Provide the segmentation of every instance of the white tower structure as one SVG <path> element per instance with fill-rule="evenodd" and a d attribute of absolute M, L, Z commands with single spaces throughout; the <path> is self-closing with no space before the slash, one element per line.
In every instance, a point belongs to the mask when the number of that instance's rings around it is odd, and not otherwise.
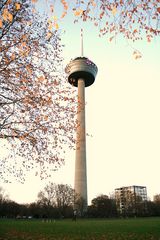
<path fill-rule="evenodd" d="M 84 213 L 87 209 L 88 204 L 87 189 L 87 178 L 86 155 L 86 141 L 85 118 L 85 87 L 87 87 L 94 83 L 96 75 L 97 75 L 98 68 L 97 67 L 92 61 L 85 57 L 83 57 L 83 37 L 81 33 L 82 38 L 81 39 L 81 57 L 78 57 L 73 60 L 72 59 L 68 65 L 67 65 L 65 70 L 68 75 L 68 80 L 70 84 L 76 87 L 78 87 L 78 111 L 77 118 L 78 122 L 77 133 L 76 149 L 75 172 L 75 191 L 83 200 L 83 211 Z"/>

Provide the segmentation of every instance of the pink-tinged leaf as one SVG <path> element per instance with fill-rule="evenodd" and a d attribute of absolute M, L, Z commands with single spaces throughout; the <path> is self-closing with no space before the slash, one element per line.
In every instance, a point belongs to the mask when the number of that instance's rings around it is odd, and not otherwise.
<path fill-rule="evenodd" d="M 3 26 L 3 23 L 1 19 L 0 20 L 0 28 L 4 27 Z"/>
<path fill-rule="evenodd" d="M 114 37 L 114 36 L 113 36 L 109 38 L 110 43 L 113 39 Z"/>
<path fill-rule="evenodd" d="M 158 9 L 157 7 L 157 12 L 160 13 L 160 6 Z"/>

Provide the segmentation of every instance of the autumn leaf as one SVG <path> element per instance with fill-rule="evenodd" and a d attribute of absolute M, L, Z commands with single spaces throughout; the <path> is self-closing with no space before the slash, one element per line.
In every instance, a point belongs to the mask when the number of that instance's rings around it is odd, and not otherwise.
<path fill-rule="evenodd" d="M 115 16 L 117 12 L 117 9 L 115 5 L 112 10 L 112 11 L 113 16 Z"/>
<path fill-rule="evenodd" d="M 100 17 L 101 20 L 104 15 L 104 12 L 105 11 L 101 12 Z"/>
<path fill-rule="evenodd" d="M 58 17 L 54 15 L 55 16 L 50 17 L 55 21 L 57 21 Z"/>
<path fill-rule="evenodd" d="M 32 8 L 32 13 L 36 14 L 34 13 L 36 13 L 36 9 L 34 8 Z"/>
<path fill-rule="evenodd" d="M 66 3 L 64 6 L 65 11 L 66 10 L 68 10 L 68 5 Z"/>
<path fill-rule="evenodd" d="M 43 81 L 45 79 L 44 76 L 40 76 L 38 79 L 39 81 Z"/>
<path fill-rule="evenodd" d="M 96 4 L 94 0 L 92 0 L 91 3 L 93 7 L 96 7 Z"/>
<path fill-rule="evenodd" d="M 4 21 L 8 21 L 8 19 L 11 23 L 13 20 L 13 15 L 8 11 L 9 10 L 5 8 L 3 11 L 2 16 L 2 17 Z"/>
<path fill-rule="evenodd" d="M 22 40 L 25 41 L 27 40 L 27 34 L 23 34 L 25 35 L 22 35 Z"/>
<path fill-rule="evenodd" d="M 147 42 L 151 42 L 151 38 L 149 37 L 147 37 Z"/>
<path fill-rule="evenodd" d="M 28 64 L 26 67 L 27 72 L 30 74 L 32 73 L 32 70 L 30 66 Z"/>
<path fill-rule="evenodd" d="M 142 57 L 141 55 L 136 55 L 135 58 L 136 60 Z"/>
<path fill-rule="evenodd" d="M 54 10 L 54 5 L 52 3 L 50 6 L 50 10 L 53 14 Z"/>
<path fill-rule="evenodd" d="M 8 10 L 6 9 L 4 9 L 2 15 L 3 20 L 6 21 L 8 20 Z"/>
<path fill-rule="evenodd" d="M 61 2 L 63 5 L 64 10 L 68 11 L 66 10 L 68 10 L 68 5 L 66 1 L 65 0 L 61 0 Z"/>
<path fill-rule="evenodd" d="M 50 21 L 48 21 L 48 28 L 51 32 L 52 28 L 52 22 Z"/>
<path fill-rule="evenodd" d="M 133 34 L 134 32 L 134 34 L 138 32 L 137 29 L 134 29 Z"/>
<path fill-rule="evenodd" d="M 9 63 L 9 59 L 6 57 L 4 58 L 5 64 L 8 64 Z"/>
<path fill-rule="evenodd" d="M 157 12 L 160 13 L 160 6 L 158 9 L 157 7 Z"/>
<path fill-rule="evenodd" d="M 8 19 L 11 23 L 13 20 L 13 15 L 10 13 L 8 13 Z"/>
<path fill-rule="evenodd" d="M 109 38 L 110 43 L 113 39 L 114 37 L 114 36 L 113 36 Z"/>
<path fill-rule="evenodd" d="M 20 137 L 19 135 L 19 139 L 23 141 L 25 138 L 24 134 L 23 136 L 22 134 Z"/>
<path fill-rule="evenodd" d="M 26 87 L 25 86 L 21 86 L 20 89 L 22 90 L 26 90 Z"/>
<path fill-rule="evenodd" d="M 48 120 L 48 116 L 46 114 L 44 117 L 45 122 L 46 121 Z"/>
<path fill-rule="evenodd" d="M 32 21 L 27 21 L 27 25 L 30 26 L 32 25 Z"/>
<path fill-rule="evenodd" d="M 11 4 L 12 0 L 8 0 L 6 4 Z"/>
<path fill-rule="evenodd" d="M 153 35 L 149 34 L 147 36 L 146 34 L 147 40 L 147 42 L 151 42 L 152 36 Z"/>
<path fill-rule="evenodd" d="M 18 79 L 20 77 L 20 73 L 18 72 L 15 74 Z"/>
<path fill-rule="evenodd" d="M 76 9 L 78 10 L 74 11 L 74 15 L 76 16 L 80 16 L 83 12 L 83 10 L 81 9 Z"/>
<path fill-rule="evenodd" d="M 11 58 L 13 60 L 14 60 L 16 56 L 15 57 L 15 53 L 12 53 Z"/>
<path fill-rule="evenodd" d="M 55 23 L 54 26 L 57 31 L 59 28 L 59 27 L 58 23 Z"/>
<path fill-rule="evenodd" d="M 3 23 L 1 19 L 0 20 L 0 28 L 4 27 L 3 26 Z"/>
<path fill-rule="evenodd" d="M 133 55 L 133 56 L 135 59 L 136 60 L 142 58 L 142 57 L 141 53 L 137 50 L 134 50 Z"/>
<path fill-rule="evenodd" d="M 53 34 L 50 32 L 51 31 L 47 32 L 47 36 L 46 36 L 48 40 Z"/>
<path fill-rule="evenodd" d="M 21 6 L 19 3 L 15 3 L 15 7 L 17 11 L 20 10 Z"/>
<path fill-rule="evenodd" d="M 63 12 L 61 16 L 61 18 L 64 18 L 66 16 L 67 12 Z"/>

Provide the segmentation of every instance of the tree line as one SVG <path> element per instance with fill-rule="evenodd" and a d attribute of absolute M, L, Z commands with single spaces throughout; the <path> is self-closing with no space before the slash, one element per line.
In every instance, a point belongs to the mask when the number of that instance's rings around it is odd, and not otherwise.
<path fill-rule="evenodd" d="M 74 206 L 75 200 L 77 204 L 82 205 L 83 203 L 82 199 L 75 195 L 74 189 L 69 185 L 65 184 L 61 184 L 49 183 L 45 188 L 38 193 L 36 201 L 32 203 L 28 204 L 19 204 L 14 201 L 10 200 L 4 189 L 0 186 L 0 218 L 13 218 L 20 219 L 25 218 L 48 219 L 52 219 L 73 218 Z M 87 211 L 84 217 L 95 218 L 112 218 L 121 217 L 120 213 L 119 213 L 116 205 L 116 201 L 114 196 L 108 196 L 102 194 L 92 199 L 91 203 L 88 207 Z M 149 200 L 146 202 L 147 210 L 145 215 L 142 208 L 142 212 L 139 207 L 139 214 L 138 216 L 160 216 L 160 193 L 154 196 L 153 201 Z M 132 215 L 127 216 L 132 218 Z"/>

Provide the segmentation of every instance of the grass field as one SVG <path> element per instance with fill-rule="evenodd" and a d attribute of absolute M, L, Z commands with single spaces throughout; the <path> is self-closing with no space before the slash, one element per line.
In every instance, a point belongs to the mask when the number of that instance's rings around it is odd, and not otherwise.
<path fill-rule="evenodd" d="M 127 219 L 105 220 L 78 220 L 74 222 L 70 220 L 60 220 L 49 222 L 45 222 L 38 220 L 0 220 L 0 240 L 35 240 L 156 240 L 160 239 L 160 218 L 143 218 L 139 219 Z"/>

